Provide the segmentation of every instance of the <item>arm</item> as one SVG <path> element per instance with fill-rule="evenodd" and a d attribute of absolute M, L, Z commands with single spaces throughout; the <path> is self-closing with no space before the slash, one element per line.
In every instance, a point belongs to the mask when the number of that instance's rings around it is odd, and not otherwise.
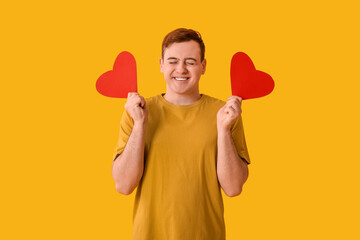
<path fill-rule="evenodd" d="M 125 104 L 125 108 L 134 121 L 134 124 L 130 136 L 122 153 L 116 157 L 117 158 L 113 161 L 112 170 L 112 176 L 116 184 L 116 190 L 120 193 L 127 195 L 133 192 L 133 191 L 137 186 L 140 181 L 143 174 L 144 162 L 145 133 L 147 114 L 147 110 L 144 98 L 136 93 L 129 93 L 127 103 Z"/>
<path fill-rule="evenodd" d="M 241 98 L 233 96 L 229 98 L 229 100 L 219 111 L 217 115 L 218 146 L 217 161 L 217 173 L 219 182 L 226 195 L 230 197 L 236 196 L 241 193 L 243 184 L 245 183 L 248 177 L 248 170 L 247 163 L 239 157 L 238 153 L 233 140 L 231 132 L 231 127 L 234 123 L 236 119 L 240 116 L 241 112 Z"/>

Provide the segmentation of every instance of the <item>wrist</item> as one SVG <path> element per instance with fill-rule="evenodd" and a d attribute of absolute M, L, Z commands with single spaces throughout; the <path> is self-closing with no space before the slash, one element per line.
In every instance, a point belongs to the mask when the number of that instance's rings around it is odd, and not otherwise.
<path fill-rule="evenodd" d="M 231 133 L 230 126 L 218 126 L 217 129 L 218 135 L 224 135 L 229 134 Z"/>
<path fill-rule="evenodd" d="M 134 121 L 133 129 L 138 129 L 140 130 L 145 128 L 146 126 L 146 121 L 145 119 L 143 120 Z"/>

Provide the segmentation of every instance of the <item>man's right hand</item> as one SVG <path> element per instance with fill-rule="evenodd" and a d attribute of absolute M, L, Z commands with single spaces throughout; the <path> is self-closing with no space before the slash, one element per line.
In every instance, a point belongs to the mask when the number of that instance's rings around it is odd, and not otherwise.
<path fill-rule="evenodd" d="M 133 119 L 134 123 L 132 130 L 127 141 L 124 149 L 120 155 L 113 162 L 112 171 L 112 175 L 115 182 L 117 191 L 120 193 L 128 195 L 137 187 L 142 177 L 144 169 L 144 159 L 145 139 L 145 135 L 148 112 L 145 99 L 136 92 L 130 92 L 128 95 L 127 101 L 125 105 L 125 109 L 132 119 Z M 129 126 L 130 123 L 127 121 L 122 124 Z"/>
<path fill-rule="evenodd" d="M 142 96 L 135 92 L 129 92 L 128 94 L 127 101 L 125 105 L 125 108 L 134 121 L 134 124 L 146 124 L 148 112 L 145 99 Z"/>

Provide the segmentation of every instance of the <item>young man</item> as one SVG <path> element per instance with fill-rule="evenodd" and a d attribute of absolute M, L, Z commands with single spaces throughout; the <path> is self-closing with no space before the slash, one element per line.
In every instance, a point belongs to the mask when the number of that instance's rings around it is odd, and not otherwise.
<path fill-rule="evenodd" d="M 250 162 L 245 140 L 241 116 L 241 98 L 234 96 L 229 97 L 226 103 L 220 100 L 199 93 L 199 81 L 206 68 L 206 61 L 204 57 L 205 47 L 199 33 L 190 29 L 176 29 L 164 38 L 160 68 L 166 81 L 166 93 L 146 99 L 136 93 L 129 93 L 120 125 L 120 137 L 115 151 L 112 172 L 117 191 L 123 194 L 130 194 L 137 187 L 134 209 L 133 228 L 133 240 L 210 240 L 225 240 L 224 210 L 221 189 L 230 197 L 239 195 L 248 176 L 248 166 Z"/>

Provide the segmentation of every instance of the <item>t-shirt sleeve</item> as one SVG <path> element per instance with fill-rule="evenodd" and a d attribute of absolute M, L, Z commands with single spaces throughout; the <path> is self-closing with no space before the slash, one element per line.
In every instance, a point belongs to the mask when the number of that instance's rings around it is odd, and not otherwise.
<path fill-rule="evenodd" d="M 133 126 L 134 123 L 133 120 L 126 110 L 124 110 L 120 123 L 120 130 L 119 137 L 113 156 L 113 160 L 115 160 L 123 151 L 125 147 L 131 133 Z"/>
<path fill-rule="evenodd" d="M 233 141 L 240 157 L 248 164 L 250 164 L 250 159 L 246 143 L 244 131 L 242 119 L 241 115 L 240 115 L 235 122 L 231 130 L 232 134 Z"/>

